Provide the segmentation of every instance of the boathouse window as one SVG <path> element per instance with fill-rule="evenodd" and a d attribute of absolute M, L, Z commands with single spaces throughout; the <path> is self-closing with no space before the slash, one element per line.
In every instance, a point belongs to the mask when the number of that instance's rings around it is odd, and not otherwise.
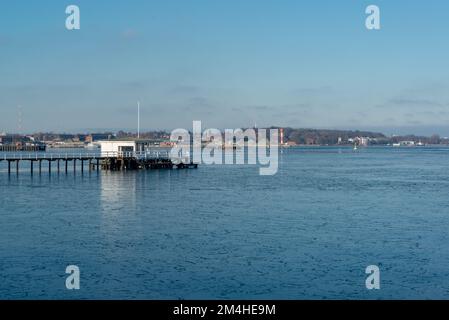
<path fill-rule="evenodd" d="M 120 146 L 119 149 L 120 152 L 132 152 L 134 151 L 134 147 L 130 146 Z"/>

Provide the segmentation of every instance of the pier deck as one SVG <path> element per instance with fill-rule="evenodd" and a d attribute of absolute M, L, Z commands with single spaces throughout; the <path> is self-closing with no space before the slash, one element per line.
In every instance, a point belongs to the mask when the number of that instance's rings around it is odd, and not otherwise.
<path fill-rule="evenodd" d="M 108 152 L 106 153 L 30 153 L 26 154 L 6 153 L 0 156 L 0 163 L 4 161 L 8 163 L 8 173 L 12 173 L 12 165 L 15 164 L 15 171 L 19 174 L 20 162 L 27 161 L 30 165 L 30 171 L 33 175 L 35 162 L 37 164 L 39 173 L 43 172 L 42 171 L 43 162 L 48 166 L 48 172 L 52 173 L 52 163 L 57 164 L 55 169 L 58 173 L 62 171 L 68 174 L 69 168 L 69 164 L 71 161 L 74 173 L 78 169 L 84 172 L 85 168 L 85 163 L 88 163 L 88 171 L 96 170 L 113 171 L 120 171 L 146 169 L 176 169 L 197 168 L 197 165 L 186 161 L 186 159 L 179 158 L 175 159 L 171 158 L 168 152 L 123 152 L 117 153 Z"/>

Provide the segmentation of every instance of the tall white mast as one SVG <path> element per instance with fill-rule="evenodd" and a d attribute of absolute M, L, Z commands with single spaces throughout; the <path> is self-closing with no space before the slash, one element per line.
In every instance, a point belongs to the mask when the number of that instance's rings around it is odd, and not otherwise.
<path fill-rule="evenodd" d="M 138 101 L 137 104 L 138 112 L 138 116 L 137 131 L 137 137 L 139 140 L 140 136 L 140 101 Z"/>
<path fill-rule="evenodd" d="M 22 122 L 23 124 L 22 118 L 23 114 L 22 111 L 22 107 L 23 106 L 19 105 L 18 104 L 17 109 L 18 120 L 17 124 L 18 134 L 22 134 Z"/>

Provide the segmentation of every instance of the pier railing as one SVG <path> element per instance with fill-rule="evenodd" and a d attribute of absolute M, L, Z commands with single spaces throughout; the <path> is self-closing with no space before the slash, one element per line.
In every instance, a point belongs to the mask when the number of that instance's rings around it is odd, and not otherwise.
<path fill-rule="evenodd" d="M 104 158 L 112 157 L 123 158 L 150 159 L 170 159 L 170 152 L 168 151 L 152 151 L 148 150 L 150 151 L 132 152 L 101 152 L 101 156 Z"/>
<path fill-rule="evenodd" d="M 28 153 L 30 154 L 22 153 L 19 154 L 15 153 L 4 153 L 0 156 L 0 160 L 56 160 L 60 159 L 61 160 L 72 159 L 76 158 L 77 159 L 93 159 L 102 158 L 101 154 L 97 153 Z"/>
<path fill-rule="evenodd" d="M 8 161 L 23 160 L 51 160 L 84 159 L 88 160 L 91 159 L 122 158 L 133 158 L 141 160 L 148 159 L 171 159 L 170 152 L 168 151 L 143 151 L 141 152 L 104 152 L 88 153 L 84 152 L 76 153 L 30 153 L 11 153 L 5 152 L 0 155 L 0 160 Z"/>

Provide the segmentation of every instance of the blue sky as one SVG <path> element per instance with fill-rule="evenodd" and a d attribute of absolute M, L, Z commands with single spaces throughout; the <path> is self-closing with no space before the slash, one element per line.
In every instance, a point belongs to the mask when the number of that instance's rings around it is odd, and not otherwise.
<path fill-rule="evenodd" d="M 387 1 L 327 0 L 304 1 L 294 0 L 179 0 L 157 1 L 123 0 L 19 1 L 1 3 L 0 15 L 0 131 L 18 131 L 18 105 L 22 106 L 22 131 L 67 131 L 136 127 L 136 100 L 142 103 L 142 128 L 153 129 L 191 128 L 192 120 L 203 120 L 204 126 L 223 128 L 278 125 L 282 126 L 381 130 L 388 134 L 413 133 L 449 135 L 449 43 L 447 39 L 449 27 L 449 2 L 441 0 Z M 381 31 L 368 31 L 365 27 L 365 8 L 371 4 L 379 5 L 381 12 Z M 79 5 L 81 12 L 81 30 L 69 31 L 65 29 L 65 7 L 71 4 Z"/>

